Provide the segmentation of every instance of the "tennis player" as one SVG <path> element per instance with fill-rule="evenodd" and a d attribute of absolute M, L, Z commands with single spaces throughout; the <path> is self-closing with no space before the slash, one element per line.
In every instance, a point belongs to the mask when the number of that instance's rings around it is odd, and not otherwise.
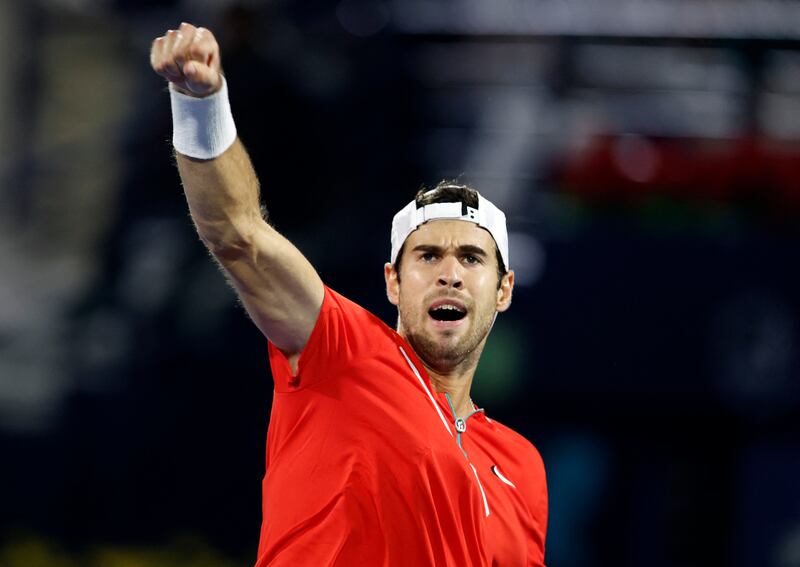
<path fill-rule="evenodd" d="M 224 269 L 253 321 L 267 338 L 275 391 L 268 435 L 262 507 L 263 518 L 256 566 L 447 566 L 543 566 L 548 498 L 540 453 L 525 438 L 491 418 L 470 399 L 470 389 L 479 359 L 496 316 L 510 307 L 515 275 L 510 269 L 505 214 L 468 186 L 445 183 L 419 194 L 395 215 L 391 229 L 391 256 L 384 268 L 387 297 L 399 310 L 396 330 L 326 286 L 303 255 L 264 220 L 260 205 L 259 184 L 246 151 L 237 136 L 220 67 L 219 45 L 209 30 L 184 23 L 152 42 L 151 67 L 169 82 L 177 162 L 190 210 L 200 237 Z"/>

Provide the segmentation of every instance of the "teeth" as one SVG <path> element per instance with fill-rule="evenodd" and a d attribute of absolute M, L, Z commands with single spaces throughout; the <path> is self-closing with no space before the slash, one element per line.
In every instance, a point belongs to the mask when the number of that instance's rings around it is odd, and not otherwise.
<path fill-rule="evenodd" d="M 429 312 L 432 317 L 440 321 L 457 321 L 466 316 L 463 309 L 455 305 L 445 303 L 429 310 Z"/>

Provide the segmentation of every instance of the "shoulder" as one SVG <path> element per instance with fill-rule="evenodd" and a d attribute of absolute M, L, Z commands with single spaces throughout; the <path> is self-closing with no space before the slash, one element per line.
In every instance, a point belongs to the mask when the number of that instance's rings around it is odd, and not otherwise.
<path fill-rule="evenodd" d="M 338 310 L 351 316 L 363 318 L 366 320 L 377 319 L 373 314 L 359 304 L 324 284 L 324 297 L 322 310 Z"/>
<path fill-rule="evenodd" d="M 524 436 L 513 429 L 492 418 L 491 422 L 496 432 L 502 440 L 503 444 L 512 450 L 531 466 L 538 470 L 544 471 L 544 464 L 542 456 L 536 446 Z"/>
<path fill-rule="evenodd" d="M 318 353 L 344 361 L 352 361 L 379 351 L 394 343 L 396 333 L 379 318 L 362 306 L 325 285 L 325 294 L 322 307 L 315 327 L 305 350 L 309 353 Z"/>
<path fill-rule="evenodd" d="M 358 304 L 324 285 L 323 302 L 310 336 L 305 346 L 296 359 L 291 360 L 270 341 L 269 346 L 269 355 L 276 391 L 296 391 L 334 376 L 377 352 L 394 342 L 392 330 L 377 317 Z"/>
<path fill-rule="evenodd" d="M 371 332 L 380 335 L 390 335 L 395 332 L 379 318 L 364 307 L 332 289 L 326 285 L 324 289 L 325 294 L 320 314 L 320 318 L 327 317 L 338 317 L 347 322 L 356 328 Z"/>

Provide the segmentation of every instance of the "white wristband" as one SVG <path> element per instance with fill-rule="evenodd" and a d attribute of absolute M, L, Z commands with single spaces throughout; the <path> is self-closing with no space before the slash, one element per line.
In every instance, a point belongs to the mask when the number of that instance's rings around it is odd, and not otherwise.
<path fill-rule="evenodd" d="M 214 94 L 201 98 L 189 96 L 177 91 L 170 82 L 169 86 L 173 123 L 173 145 L 178 152 L 189 157 L 200 159 L 211 159 L 219 156 L 234 143 L 237 135 L 228 97 L 227 85 L 223 76 L 221 89 Z"/>

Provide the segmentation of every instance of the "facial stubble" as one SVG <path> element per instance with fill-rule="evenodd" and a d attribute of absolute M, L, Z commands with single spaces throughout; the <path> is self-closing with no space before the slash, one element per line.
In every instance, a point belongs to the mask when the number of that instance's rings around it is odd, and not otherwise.
<path fill-rule="evenodd" d="M 468 331 L 453 345 L 449 339 L 461 330 L 457 329 L 430 332 L 427 327 L 429 315 L 424 310 L 419 317 L 414 317 L 406 302 L 401 302 L 399 312 L 406 339 L 417 354 L 426 365 L 440 372 L 448 372 L 465 364 L 476 363 L 487 335 L 491 329 L 494 317 L 494 309 L 480 308 L 474 303 L 469 310 Z M 432 299 L 426 299 L 421 305 L 428 305 Z"/>

